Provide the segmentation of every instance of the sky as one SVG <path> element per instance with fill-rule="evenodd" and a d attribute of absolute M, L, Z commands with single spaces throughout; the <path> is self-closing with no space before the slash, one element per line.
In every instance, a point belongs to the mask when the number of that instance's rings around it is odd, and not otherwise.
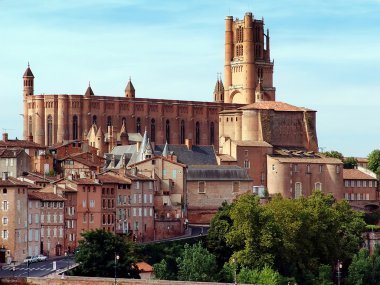
<path fill-rule="evenodd" d="M 317 111 L 317 127 L 319 146 L 322 151 L 337 150 L 348 156 L 366 157 L 372 150 L 379 148 L 380 136 L 376 115 L 380 105 L 380 0 L 259 0 L 255 1 L 225 0 L 79 0 L 0 0 L 0 127 L 2 132 L 8 132 L 10 138 L 22 138 L 22 76 L 29 62 L 35 77 L 35 94 L 84 94 L 89 82 L 96 95 L 123 96 L 125 87 L 130 76 L 136 90 L 136 97 L 208 101 L 212 100 L 217 73 L 223 72 L 225 17 L 229 15 L 242 19 L 246 11 L 251 11 L 256 19 L 264 18 L 265 28 L 269 28 L 271 37 L 271 56 L 275 63 L 274 72 L 274 84 L 276 88 L 276 100 Z"/>

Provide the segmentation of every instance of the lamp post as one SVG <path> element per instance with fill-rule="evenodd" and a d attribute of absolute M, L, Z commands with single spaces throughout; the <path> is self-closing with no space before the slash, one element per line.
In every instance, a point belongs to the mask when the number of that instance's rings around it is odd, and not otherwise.
<path fill-rule="evenodd" d="M 119 258 L 119 254 L 118 256 L 116 252 L 115 253 L 115 257 L 114 261 L 115 265 L 114 278 L 114 284 L 116 285 L 117 283 L 117 263 L 120 257 Z"/>
<path fill-rule="evenodd" d="M 341 283 L 341 273 L 342 265 L 342 261 L 338 260 L 337 267 L 337 284 L 340 285 Z"/>

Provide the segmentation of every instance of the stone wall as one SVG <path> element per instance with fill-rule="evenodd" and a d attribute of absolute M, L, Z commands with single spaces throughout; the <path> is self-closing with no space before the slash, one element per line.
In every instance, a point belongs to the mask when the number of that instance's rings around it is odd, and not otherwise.
<path fill-rule="evenodd" d="M 38 285 L 94 285 L 109 285 L 114 284 L 114 278 L 102 278 L 80 277 L 72 276 L 62 279 L 59 277 L 47 277 L 43 278 L 39 277 L 17 278 L 2 278 L 0 284 L 14 284 L 21 285 L 25 284 Z M 117 279 L 117 284 L 122 285 L 176 285 L 217 285 L 227 285 L 232 283 L 224 283 L 202 282 L 198 282 L 190 281 L 192 282 L 180 281 L 152 280 L 123 279 L 122 279 Z"/>

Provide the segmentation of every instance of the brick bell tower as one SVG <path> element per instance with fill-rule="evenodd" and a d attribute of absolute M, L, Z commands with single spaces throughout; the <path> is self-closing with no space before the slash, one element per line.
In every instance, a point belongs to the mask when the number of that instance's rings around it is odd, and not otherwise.
<path fill-rule="evenodd" d="M 31 70 L 29 63 L 28 64 L 27 68 L 25 71 L 23 75 L 23 136 L 25 140 L 29 138 L 29 136 L 32 136 L 32 132 L 31 128 L 29 131 L 28 110 L 28 96 L 30 96 L 34 95 L 34 76 Z"/>
<path fill-rule="evenodd" d="M 226 16 L 225 45 L 224 86 L 224 103 L 231 103 L 251 104 L 257 101 L 275 101 L 275 89 L 273 86 L 273 69 L 274 63 L 270 58 L 270 43 L 269 30 L 264 34 L 264 19 L 258 20 L 254 18 L 251 12 L 246 12 L 243 20 L 235 19 L 231 16 Z M 256 101 L 255 91 L 259 82 L 261 81 L 262 97 Z"/>

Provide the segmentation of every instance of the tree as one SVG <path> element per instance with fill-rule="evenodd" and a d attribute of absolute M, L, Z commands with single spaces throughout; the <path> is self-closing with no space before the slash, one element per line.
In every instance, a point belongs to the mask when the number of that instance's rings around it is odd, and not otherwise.
<path fill-rule="evenodd" d="M 79 265 L 75 273 L 86 276 L 103 277 L 114 277 L 115 261 L 115 254 L 119 255 L 119 260 L 117 262 L 117 271 L 118 276 L 126 278 L 140 278 L 138 269 L 135 263 L 135 259 L 133 253 L 133 245 L 121 237 L 110 232 L 99 229 L 88 231 L 82 234 L 84 240 L 80 240 L 78 250 L 75 256 L 76 261 Z"/>
<path fill-rule="evenodd" d="M 378 178 L 380 175 L 380 150 L 378 149 L 374 149 L 368 156 L 368 168 L 372 171 L 377 174 Z"/>
<path fill-rule="evenodd" d="M 315 279 L 314 284 L 317 285 L 334 285 L 334 283 L 332 281 L 332 269 L 330 265 L 325 265 L 321 264 L 319 268 L 319 274 L 317 278 Z"/>
<path fill-rule="evenodd" d="M 332 151 L 328 151 L 323 153 L 324 155 L 328 157 L 337 158 L 343 161 L 344 159 L 344 158 L 343 154 L 337 151 L 333 150 Z"/>
<path fill-rule="evenodd" d="M 223 203 L 216 215 L 212 218 L 210 228 L 208 232 L 207 239 L 207 248 L 216 256 L 216 260 L 219 267 L 222 267 L 230 258 L 232 254 L 232 250 L 226 243 L 226 235 L 229 231 L 232 223 L 230 216 L 231 205 L 227 204 L 227 202 L 223 202 Z"/>
<path fill-rule="evenodd" d="M 167 263 L 165 259 L 164 259 L 159 263 L 157 263 L 153 265 L 155 278 L 157 279 L 164 280 L 168 280 L 172 279 L 171 277 L 171 273 L 169 270 Z"/>
<path fill-rule="evenodd" d="M 233 250 L 233 256 L 239 265 L 250 270 L 254 269 L 261 270 L 266 267 L 274 268 L 283 276 L 294 276 L 300 284 L 312 284 L 316 277 L 320 275 L 320 264 L 333 264 L 339 259 L 346 262 L 351 259 L 361 245 L 362 239 L 361 235 L 365 227 L 362 214 L 352 210 L 347 201 L 341 201 L 337 202 L 331 194 L 326 195 L 319 191 L 315 191 L 310 197 L 297 199 L 285 199 L 277 195 L 267 204 L 260 204 L 258 198 L 248 194 L 240 196 L 224 214 L 228 215 L 231 221 L 224 229 L 226 252 Z M 211 224 L 210 232 L 214 231 L 221 233 L 220 227 L 221 221 Z M 219 230 L 213 229 L 214 225 L 219 226 Z M 221 242 L 217 244 L 222 247 L 224 243 Z M 217 249 L 222 253 L 222 248 Z M 229 220 L 225 216 L 224 221 Z"/>
<path fill-rule="evenodd" d="M 214 281 L 217 279 L 218 271 L 215 257 L 213 254 L 209 253 L 207 249 L 203 248 L 201 242 L 192 246 L 185 244 L 184 250 L 181 256 L 177 258 L 177 262 L 179 270 L 178 273 L 178 280 L 197 281 Z"/>
<path fill-rule="evenodd" d="M 358 254 L 355 255 L 348 269 L 349 274 L 347 280 L 349 285 L 376 285 L 380 284 L 380 247 L 376 244 L 374 252 L 372 256 L 370 256 L 368 250 L 364 248 L 360 250 Z"/>
<path fill-rule="evenodd" d="M 279 273 L 271 269 L 270 267 L 264 266 L 263 270 L 242 268 L 238 275 L 237 276 L 237 280 L 239 283 L 250 284 L 258 284 L 273 285 L 277 285 L 280 279 L 280 277 Z"/>
<path fill-rule="evenodd" d="M 353 157 L 347 157 L 349 158 L 344 158 L 343 163 L 343 167 L 346 169 L 353 169 L 357 167 L 358 163 L 357 159 Z"/>
<path fill-rule="evenodd" d="M 359 253 L 355 255 L 348 269 L 349 275 L 348 273 L 347 283 L 350 285 L 368 285 L 370 284 L 371 274 L 371 262 L 369 257 L 368 250 L 363 248 L 359 252 Z"/>

